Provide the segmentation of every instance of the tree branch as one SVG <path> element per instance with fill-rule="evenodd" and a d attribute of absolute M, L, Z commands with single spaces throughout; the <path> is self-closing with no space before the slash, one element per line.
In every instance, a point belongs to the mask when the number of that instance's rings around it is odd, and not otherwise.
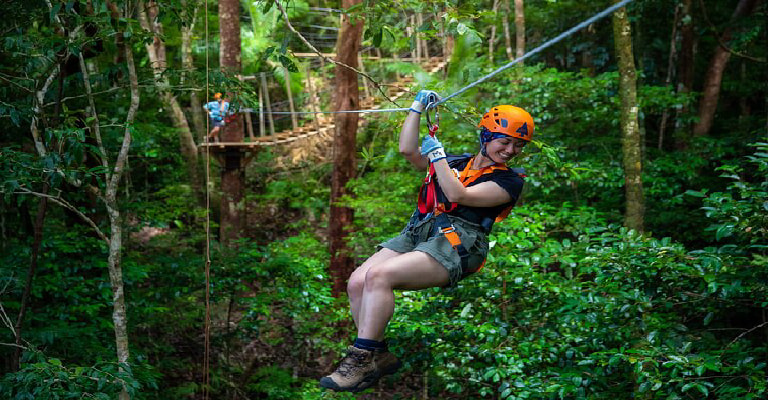
<path fill-rule="evenodd" d="M 99 237 L 101 239 L 105 241 L 105 243 L 109 244 L 109 240 L 95 223 L 93 220 L 88 217 L 67 201 L 59 197 L 41 193 L 30 190 L 20 186 L 14 193 L 19 194 L 26 194 L 48 199 L 57 204 L 74 213 L 84 222 L 92 228 Z"/>
<path fill-rule="evenodd" d="M 126 118 L 126 123 L 122 145 L 114 166 L 113 173 L 107 186 L 106 191 L 107 202 L 109 202 L 114 199 L 119 181 L 122 175 L 123 169 L 130 149 L 131 139 L 131 132 L 136 113 L 138 109 L 140 100 L 139 94 L 138 81 L 133 54 L 130 44 L 125 44 L 124 49 L 130 85 L 131 99 L 130 106 Z"/>
<path fill-rule="evenodd" d="M 2 304 L 2 302 L 0 302 L 0 320 L 10 329 L 13 334 L 13 335 L 15 339 L 18 335 L 15 329 L 14 330 L 14 325 L 8 316 Z"/>
<path fill-rule="evenodd" d="M 331 59 L 325 56 L 302 36 L 291 24 L 287 14 L 278 0 L 273 0 L 281 13 L 288 28 L 308 47 L 315 53 L 324 60 L 330 63 L 344 67 L 362 76 L 370 81 L 379 91 L 386 100 L 398 107 L 400 106 L 389 97 L 383 89 L 383 86 L 390 86 L 388 85 L 382 85 L 367 74 L 357 69 L 342 62 Z"/>
<path fill-rule="evenodd" d="M 737 341 L 743 337 L 751 332 L 764 326 L 768 325 L 768 321 L 766 321 L 742 333 L 738 336 L 725 347 L 721 352 L 720 356 L 722 357 L 726 350 Z"/>
<path fill-rule="evenodd" d="M 735 56 L 747 59 L 753 61 L 761 63 L 766 63 L 766 59 L 749 56 L 736 51 L 727 46 L 722 37 L 716 26 L 712 23 L 708 16 L 706 8 L 702 0 L 699 0 L 699 4 L 702 10 L 703 15 L 705 20 L 715 34 L 719 44 L 722 48 L 731 54 Z M 735 14 L 739 11 L 738 11 L 733 14 Z"/>
<path fill-rule="evenodd" d="M 43 103 L 45 95 L 53 81 L 60 71 L 60 65 L 56 64 L 43 85 L 41 89 L 35 92 L 35 103 L 33 107 L 33 113 L 30 125 L 30 129 L 36 149 L 41 158 L 47 156 L 47 151 L 42 141 L 38 127 L 38 122 L 43 109 Z"/>
<path fill-rule="evenodd" d="M 89 74 L 84 59 L 82 52 L 81 51 L 78 55 L 79 62 L 82 74 L 82 78 L 86 91 L 86 95 L 89 103 L 90 113 L 94 119 L 92 128 L 95 136 L 100 153 L 101 164 L 106 170 L 108 167 L 107 154 L 103 145 L 100 129 L 100 124 L 97 111 L 93 97 Z"/>

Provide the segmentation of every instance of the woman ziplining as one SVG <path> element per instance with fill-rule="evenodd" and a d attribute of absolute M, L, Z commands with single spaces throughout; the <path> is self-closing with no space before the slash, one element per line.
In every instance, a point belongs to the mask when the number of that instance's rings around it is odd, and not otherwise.
<path fill-rule="evenodd" d="M 433 125 L 418 147 L 420 117 L 441 100 L 434 91 L 422 90 L 417 94 L 401 130 L 399 141 L 400 152 L 415 168 L 429 171 L 419 194 L 418 206 L 401 234 L 377 246 L 377 251 L 351 274 L 347 288 L 352 316 L 357 329 L 357 337 L 334 372 L 320 380 L 320 386 L 334 390 L 357 392 L 372 386 L 382 376 L 396 372 L 402 364 L 387 348 L 384 338 L 385 330 L 394 312 L 394 290 L 418 290 L 436 287 L 450 287 L 482 268 L 489 250 L 488 236 L 495 221 L 503 219 L 519 197 L 523 186 L 523 175 L 508 168 L 505 164 L 519 154 L 531 140 L 534 129 L 533 118 L 521 108 L 503 104 L 490 109 L 479 122 L 480 151 L 475 155 L 448 156 L 436 136 L 437 124 Z"/>
<path fill-rule="evenodd" d="M 402 364 L 387 349 L 384 339 L 384 332 L 394 312 L 394 290 L 414 290 L 455 285 L 459 280 L 481 269 L 489 248 L 487 236 L 496 217 L 502 216 L 518 200 L 524 177 L 506 168 L 505 163 L 518 154 L 532 138 L 534 126 L 531 116 L 522 109 L 507 105 L 495 107 L 485 114 L 479 125 L 482 129 L 480 134 L 481 150 L 475 157 L 447 158 L 441 143 L 430 133 L 418 147 L 420 113 L 464 93 L 612 13 L 633 0 L 621 0 L 577 25 L 442 99 L 435 92 L 422 91 L 417 95 L 401 130 L 400 151 L 417 168 L 430 168 L 429 177 L 421 191 L 419 208 L 399 236 L 379 245 L 377 251 L 351 274 L 348 284 L 350 306 L 358 336 L 334 372 L 320 380 L 321 387 L 342 391 L 361 391 L 375 384 L 381 376 L 396 372 Z M 206 279 L 206 307 L 204 379 L 208 383 L 210 308 L 208 297 L 210 285 Z M 322 58 L 362 74 L 354 68 L 327 58 L 293 29 L 283 8 L 275 1 L 289 29 Z M 206 236 L 206 278 L 209 274 L 210 260 L 210 237 Z M 330 113 L 362 113 L 374 110 L 343 110 Z M 379 112 L 400 112 L 400 108 L 375 110 Z M 454 174 L 450 168 L 462 169 L 461 174 Z M 206 80 L 209 65 L 206 60 Z"/>

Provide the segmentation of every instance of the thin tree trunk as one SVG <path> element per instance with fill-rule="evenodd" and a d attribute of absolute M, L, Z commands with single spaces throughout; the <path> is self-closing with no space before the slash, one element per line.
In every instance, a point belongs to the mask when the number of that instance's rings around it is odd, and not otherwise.
<path fill-rule="evenodd" d="M 739 111 L 738 126 L 740 131 L 744 132 L 748 132 L 750 128 L 750 121 L 751 109 L 749 100 L 747 96 L 739 96 Z M 741 60 L 740 65 L 740 78 L 741 82 L 747 82 L 747 65 L 745 60 Z"/>
<path fill-rule="evenodd" d="M 132 138 L 131 131 L 140 100 L 137 75 L 130 43 L 124 46 L 125 56 L 131 92 L 131 103 L 126 117 L 124 135 L 121 148 L 115 163 L 109 183 L 106 188 L 105 201 L 111 227 L 108 263 L 110 281 L 113 293 L 113 321 L 115 333 L 118 363 L 127 364 L 129 360 L 129 344 L 127 324 L 127 315 L 125 303 L 121 263 L 122 232 L 121 227 L 120 213 L 116 198 L 118 188 L 127 158 Z M 119 396 L 120 400 L 126 400 L 130 398 L 127 392 L 124 388 Z"/>
<path fill-rule="evenodd" d="M 197 13 L 197 5 L 196 0 L 192 0 L 195 4 L 191 19 L 181 26 L 181 39 L 182 67 L 184 71 L 184 76 L 195 70 L 194 61 L 191 48 L 191 44 Z M 196 91 L 190 91 L 190 111 L 193 128 L 196 134 L 194 136 L 200 142 L 202 142 L 207 133 L 203 113 L 201 100 Z M 186 10 L 186 0 L 182 0 L 182 7 Z"/>
<path fill-rule="evenodd" d="M 122 273 L 120 262 L 121 242 L 121 225 L 119 209 L 117 207 L 117 192 L 126 165 L 131 143 L 131 132 L 140 101 L 137 75 L 130 43 L 120 42 L 118 49 L 123 52 L 130 86 L 130 104 L 124 123 L 124 136 L 118 155 L 110 173 L 108 155 L 103 144 L 99 128 L 98 114 L 92 92 L 89 75 L 81 52 L 78 56 L 82 78 L 88 102 L 87 112 L 93 120 L 92 131 L 99 149 L 101 165 L 108 171 L 104 176 L 105 188 L 102 198 L 109 215 L 110 236 L 106 237 L 95 222 L 64 200 L 41 193 L 27 192 L 50 200 L 76 214 L 92 227 L 99 237 L 109 245 L 108 269 L 113 298 L 113 306 L 112 319 L 115 338 L 116 352 L 119 371 L 124 371 L 130 359 L 127 320 Z M 107 2 L 112 17 L 116 19 L 124 17 L 115 3 Z M 34 138 L 38 143 L 37 119 L 33 119 L 31 130 Z M 128 400 L 130 397 L 125 386 L 117 398 L 121 400 Z M 42 155 L 46 154 L 45 144 L 39 140 L 38 152 Z M 47 86 L 55 75 L 51 74 L 43 89 L 47 90 Z M 40 106 L 45 92 L 43 91 L 38 99 Z M 117 37 L 123 37 L 122 32 L 118 32 Z M 35 114 L 41 111 L 36 106 Z M 56 23 L 62 24 L 57 16 Z M 48 8 L 52 7 L 51 3 L 47 2 Z M 77 32 L 79 28 L 71 31 Z"/>
<path fill-rule="evenodd" d="M 581 67 L 586 70 L 587 76 L 592 77 L 595 75 L 595 69 L 593 61 L 593 39 L 595 31 L 594 26 L 593 24 L 580 32 L 583 38 L 583 42 L 588 45 L 582 50 L 581 57 Z"/>
<path fill-rule="evenodd" d="M 298 130 L 298 121 L 297 116 L 295 113 L 295 107 L 292 93 L 291 84 L 291 79 L 290 72 L 287 68 L 283 68 L 284 72 L 285 84 L 286 88 L 286 92 L 289 102 L 289 108 L 291 115 L 292 127 L 294 131 Z"/>
<path fill-rule="evenodd" d="M 515 0 L 515 16 L 516 38 L 516 57 L 518 58 L 522 57 L 525 53 L 525 27 L 524 4 L 524 0 Z"/>
<path fill-rule="evenodd" d="M 174 95 L 170 92 L 170 83 L 163 74 L 167 68 L 167 60 L 165 43 L 161 40 L 163 33 L 163 28 L 158 19 L 158 4 L 154 1 L 150 1 L 145 4 L 140 4 L 139 20 L 143 28 L 153 34 L 153 41 L 146 46 L 155 79 L 155 83 L 167 108 L 171 110 L 171 116 L 178 135 L 180 151 L 184 159 L 188 177 L 191 185 L 199 200 L 202 200 L 203 189 L 198 168 L 199 163 L 196 144 L 188 122 L 182 108 Z"/>
<path fill-rule="evenodd" d="M 356 266 L 347 242 L 347 238 L 354 218 L 353 209 L 339 204 L 342 197 L 350 194 L 345 186 L 354 176 L 356 169 L 355 154 L 357 129 L 359 116 L 355 113 L 335 114 L 335 126 L 332 181 L 329 231 L 330 235 L 331 273 L 333 277 L 333 295 L 338 296 L 345 291 L 347 279 Z M 355 72 L 337 65 L 335 71 L 334 111 L 357 109 L 360 101 L 359 96 L 358 78 Z M 348 17 L 344 15 L 339 33 L 336 50 L 337 60 L 353 67 L 357 67 L 357 55 L 360 46 L 363 27 L 363 21 L 359 20 L 353 25 Z M 360 0 L 342 0 L 342 8 L 346 10 L 362 1 Z"/>
<path fill-rule="evenodd" d="M 627 15 L 626 8 L 622 7 L 613 14 L 613 21 L 614 41 L 620 79 L 619 84 L 619 93 L 621 100 L 620 118 L 621 122 L 623 163 L 625 178 L 626 210 L 625 217 L 625 226 L 642 233 L 644 226 L 644 204 L 642 174 L 642 146 L 638 123 L 638 109 L 635 66 L 633 56 L 631 30 Z"/>
<path fill-rule="evenodd" d="M 505 49 L 507 56 L 510 61 L 514 59 L 512 48 L 512 44 L 510 32 L 508 19 L 511 13 L 510 4 L 510 0 L 504 0 L 504 12 L 502 18 L 502 23 L 504 32 L 505 40 Z"/>
<path fill-rule="evenodd" d="M 34 232 L 33 241 L 31 249 L 31 258 L 28 270 L 23 293 L 20 302 L 19 312 L 16 321 L 14 331 L 16 338 L 16 348 L 14 353 L 12 369 L 16 372 L 19 368 L 22 349 L 23 335 L 22 335 L 25 316 L 34 279 L 38 263 L 39 252 L 42 239 L 42 234 L 47 206 L 48 199 L 42 196 L 39 200 L 37 212 L 34 225 Z M 42 192 L 43 195 L 47 195 L 49 190 L 49 186 L 48 182 L 44 182 Z"/>
<path fill-rule="evenodd" d="M 671 37 L 670 42 L 670 48 L 668 58 L 668 66 L 665 81 L 665 86 L 669 87 L 671 83 L 677 54 L 676 48 L 677 36 L 677 27 L 679 23 L 679 18 L 681 9 L 681 5 L 678 5 L 675 10 L 673 20 Z M 663 150 L 663 144 L 669 112 L 669 108 L 665 108 L 662 114 L 661 121 L 659 127 L 658 145 L 657 146 L 659 150 Z"/>
<path fill-rule="evenodd" d="M 244 210 L 244 199 L 245 177 L 243 165 L 243 154 L 236 148 L 227 148 L 224 157 L 221 175 L 221 187 L 222 191 L 220 236 L 222 243 L 229 244 L 241 236 L 242 224 L 242 214 Z M 239 0 L 219 0 L 220 39 L 220 64 L 223 72 L 230 74 L 238 74 L 241 69 L 241 48 L 239 14 L 240 4 Z M 241 115 L 238 115 L 224 127 L 222 135 L 222 142 L 243 142 L 244 135 Z"/>
<path fill-rule="evenodd" d="M 713 123 L 719 99 L 719 95 L 721 88 L 723 74 L 731 54 L 722 44 L 730 41 L 733 31 L 732 27 L 728 27 L 723 32 L 710 62 L 708 70 L 706 74 L 698 110 L 698 122 L 694 124 L 693 131 L 693 136 L 703 136 L 708 135 Z M 756 0 L 740 0 L 734 12 L 731 17 L 732 22 L 744 16 L 751 14 L 757 2 Z"/>
<path fill-rule="evenodd" d="M 680 96 L 691 92 L 693 87 L 694 71 L 694 57 L 695 53 L 694 48 L 695 43 L 694 26 L 695 28 L 692 10 L 692 0 L 683 0 L 681 3 L 681 26 L 680 30 L 681 42 L 679 57 L 677 92 Z M 676 111 L 675 119 L 674 142 L 676 150 L 684 150 L 688 148 L 691 135 L 691 124 L 687 120 L 687 116 L 690 108 L 686 105 Z"/>
<path fill-rule="evenodd" d="M 488 55 L 490 64 L 493 65 L 494 61 L 494 46 L 496 38 L 496 34 L 497 28 L 495 19 L 498 14 L 499 0 L 494 0 L 492 8 L 492 13 L 494 20 L 491 26 L 490 36 L 488 43 Z"/>

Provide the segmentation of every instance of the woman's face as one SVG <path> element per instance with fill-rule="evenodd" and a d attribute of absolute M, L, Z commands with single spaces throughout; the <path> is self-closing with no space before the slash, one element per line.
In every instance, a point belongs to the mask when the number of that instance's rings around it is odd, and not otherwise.
<path fill-rule="evenodd" d="M 486 152 L 493 161 L 499 163 L 505 163 L 520 153 L 527 144 L 528 142 L 522 139 L 507 136 L 501 138 L 495 139 L 487 143 L 486 148 Z"/>

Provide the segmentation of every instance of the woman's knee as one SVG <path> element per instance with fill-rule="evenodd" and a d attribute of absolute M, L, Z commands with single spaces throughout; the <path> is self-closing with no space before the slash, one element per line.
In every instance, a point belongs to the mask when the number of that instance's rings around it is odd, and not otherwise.
<path fill-rule="evenodd" d="M 361 296 L 364 289 L 365 281 L 365 273 L 361 273 L 360 268 L 351 274 L 347 284 L 347 293 L 350 298 L 356 298 Z"/>
<path fill-rule="evenodd" d="M 368 288 L 383 287 L 391 288 L 392 284 L 392 277 L 390 272 L 385 263 L 383 264 L 375 265 L 369 269 L 365 275 L 364 284 L 364 288 Z"/>

